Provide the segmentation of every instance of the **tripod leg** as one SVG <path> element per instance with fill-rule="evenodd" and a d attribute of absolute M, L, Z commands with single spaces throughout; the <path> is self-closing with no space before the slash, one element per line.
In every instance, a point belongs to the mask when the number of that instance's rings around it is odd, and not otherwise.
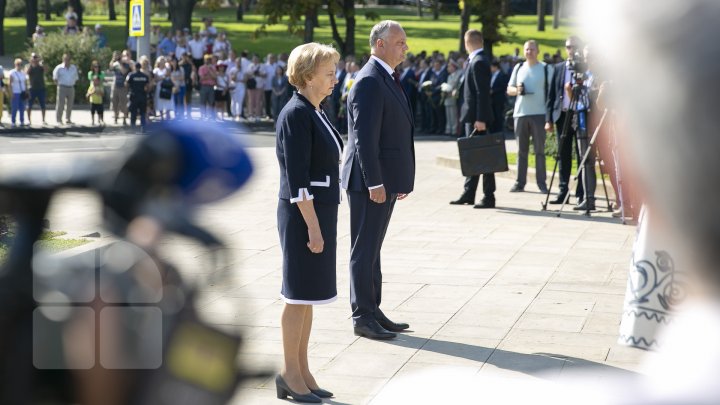
<path fill-rule="evenodd" d="M 551 178 L 546 195 L 545 201 L 543 204 L 541 201 L 542 211 L 546 211 L 550 196 L 550 195 L 559 163 L 559 159 L 557 158 L 556 157 L 553 172 Z"/>
<path fill-rule="evenodd" d="M 603 165 L 601 164 L 600 153 L 599 149 L 596 145 L 596 161 L 598 165 L 602 182 L 603 187 L 605 196 L 606 197 L 606 201 L 608 212 L 612 212 L 612 206 L 610 201 L 605 179 L 604 176 L 605 174 L 603 169 Z"/>

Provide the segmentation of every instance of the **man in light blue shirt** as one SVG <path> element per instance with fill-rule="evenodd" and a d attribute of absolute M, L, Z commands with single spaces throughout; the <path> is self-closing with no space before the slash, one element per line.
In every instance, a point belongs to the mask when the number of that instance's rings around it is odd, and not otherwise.
<path fill-rule="evenodd" d="M 158 45 L 159 55 L 166 56 L 174 52 L 177 46 L 173 41 L 171 35 L 170 31 L 168 31 Z"/>
<path fill-rule="evenodd" d="M 549 82 L 552 73 L 546 64 L 538 60 L 539 49 L 537 43 L 533 40 L 529 40 L 524 45 L 525 62 L 520 63 L 514 68 L 508 84 L 507 92 L 508 96 L 516 96 L 515 106 L 513 115 L 515 132 L 519 147 L 518 154 L 518 165 L 516 182 L 510 190 L 512 192 L 523 192 L 527 178 L 528 157 L 530 138 L 532 138 L 536 160 L 536 180 L 540 192 L 547 193 L 545 159 L 545 103 L 547 96 Z"/>

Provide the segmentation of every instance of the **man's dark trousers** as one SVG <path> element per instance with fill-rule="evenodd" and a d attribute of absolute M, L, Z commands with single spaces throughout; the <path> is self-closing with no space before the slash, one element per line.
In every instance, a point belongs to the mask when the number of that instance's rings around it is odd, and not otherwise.
<path fill-rule="evenodd" d="M 555 124 L 555 128 L 557 136 L 559 152 L 559 196 L 563 197 L 568 193 L 569 181 L 572 167 L 573 149 L 577 152 L 578 148 L 577 141 L 576 132 L 572 122 L 573 114 L 571 111 L 562 111 L 558 119 Z M 576 189 L 576 197 L 582 198 L 583 192 L 582 183 L 578 182 Z M 562 138 L 566 118 L 570 120 L 565 138 Z"/>
<path fill-rule="evenodd" d="M 374 312 L 379 311 L 382 295 L 382 279 L 380 253 L 381 248 L 390 220 L 398 194 L 388 194 L 385 203 L 376 203 L 370 200 L 368 190 L 365 191 L 347 191 L 350 214 L 351 236 L 356 236 L 351 240 L 350 277 L 357 282 L 350 283 L 351 287 L 350 295 L 353 323 L 357 326 L 366 324 L 380 316 Z M 369 287 L 372 291 L 365 291 Z"/>
<path fill-rule="evenodd" d="M 496 190 L 495 173 L 483 174 L 483 190 L 484 198 L 488 201 L 495 201 L 494 193 Z M 463 196 L 474 201 L 479 182 L 479 175 L 474 176 L 469 176 L 465 179 Z M 467 137 L 473 132 L 473 124 L 465 123 L 465 133 Z M 477 134 L 474 136 L 484 136 L 481 134 Z"/>

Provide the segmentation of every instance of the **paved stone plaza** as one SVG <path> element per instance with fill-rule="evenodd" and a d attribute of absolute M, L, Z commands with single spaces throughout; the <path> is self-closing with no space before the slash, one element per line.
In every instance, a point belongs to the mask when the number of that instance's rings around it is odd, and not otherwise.
<path fill-rule="evenodd" d="M 525 193 L 508 193 L 514 179 L 498 176 L 497 209 L 478 210 L 468 206 L 452 206 L 447 203 L 460 195 L 463 179 L 458 170 L 437 165 L 437 157 L 457 154 L 454 141 L 416 139 L 417 174 L 415 192 L 396 206 L 383 249 L 383 310 L 393 320 L 409 322 L 412 330 L 392 341 L 380 342 L 354 337 L 350 318 L 348 272 L 349 244 L 349 213 L 346 201 L 340 207 L 338 230 L 338 301 L 329 305 L 316 307 L 310 345 L 310 363 L 319 384 L 337 395 L 326 403 L 359 404 L 371 402 L 391 381 L 405 375 L 442 366 L 460 366 L 474 371 L 551 377 L 577 366 L 590 366 L 604 371 L 616 369 L 637 370 L 646 353 L 615 344 L 635 226 L 623 226 L 606 211 L 588 218 L 569 209 L 561 218 L 539 209 L 542 196 L 530 185 Z M 225 239 L 232 250 L 233 264 L 228 284 L 204 286 L 199 311 L 214 324 L 239 326 L 246 340 L 239 362 L 251 369 L 278 369 L 283 362 L 279 322 L 283 303 L 279 298 L 281 259 L 275 216 L 278 177 L 274 146 L 256 146 L 250 150 L 257 171 L 249 184 L 235 195 L 200 212 L 201 221 Z M 80 234 L 99 230 L 98 202 L 85 192 L 66 192 L 58 199 L 50 216 L 52 228 Z M 192 279 L 208 274 L 207 253 L 186 241 L 173 238 L 165 254 Z M 273 379 L 246 381 L 237 394 L 235 404 L 288 403 L 276 400 Z M 3 156 L 3 165 L 67 158 L 61 153 Z"/>

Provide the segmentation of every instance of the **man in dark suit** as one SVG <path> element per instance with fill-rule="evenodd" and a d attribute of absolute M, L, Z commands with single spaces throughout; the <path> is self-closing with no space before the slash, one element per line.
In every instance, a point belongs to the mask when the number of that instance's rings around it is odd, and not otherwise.
<path fill-rule="evenodd" d="M 493 122 L 493 114 L 490 93 L 490 83 L 491 77 L 489 60 L 483 51 L 483 37 L 480 31 L 473 29 L 467 31 L 464 37 L 465 46 L 469 53 L 468 60 L 463 79 L 463 100 L 460 113 L 460 122 L 464 124 L 466 135 L 470 135 L 474 129 L 479 134 L 487 133 Z M 484 197 L 479 204 L 474 205 L 474 208 L 495 208 L 495 198 L 494 193 L 496 189 L 494 173 L 483 174 L 483 189 Z M 454 205 L 473 204 L 475 200 L 475 196 L 479 182 L 479 176 L 468 176 L 465 181 L 463 193 L 459 199 L 449 202 Z"/>
<path fill-rule="evenodd" d="M 498 61 L 493 61 L 490 66 L 491 74 L 491 89 L 490 91 L 493 114 L 493 122 L 490 127 L 490 133 L 504 132 L 505 114 L 507 103 L 507 95 L 506 91 L 509 79 L 509 76 L 503 72 Z"/>
<path fill-rule="evenodd" d="M 411 61 L 405 60 L 402 64 L 402 70 L 400 73 L 400 81 L 403 87 L 403 89 L 408 97 L 412 112 L 413 112 L 413 118 L 415 112 L 417 100 L 417 85 L 418 83 L 413 65 Z"/>
<path fill-rule="evenodd" d="M 442 85 L 447 82 L 448 74 L 446 67 L 443 65 L 443 61 L 439 57 L 433 62 L 432 93 L 431 98 L 432 102 L 433 122 L 434 133 L 439 134 L 445 134 L 446 122 L 445 110 L 442 99 L 442 93 L 441 89 Z"/>
<path fill-rule="evenodd" d="M 432 81 L 433 73 L 425 59 L 420 59 L 419 65 L 417 89 L 418 93 L 418 107 L 421 119 L 421 131 L 425 133 L 434 133 L 435 131 L 433 127 L 433 112 L 430 98 L 427 91 L 422 86 L 424 82 Z"/>
<path fill-rule="evenodd" d="M 413 190 L 415 173 L 414 126 L 410 105 L 394 68 L 402 62 L 408 49 L 405 32 L 397 22 L 385 20 L 375 25 L 370 32 L 371 58 L 357 75 L 347 100 L 349 134 L 347 151 L 342 164 L 342 185 L 347 191 L 351 217 L 351 248 L 350 267 L 351 307 L 355 334 L 373 339 L 390 339 L 396 337 L 395 333 L 409 328 L 408 324 L 391 322 L 380 309 L 382 284 L 380 253 L 383 241 L 396 200 L 402 200 Z"/>
<path fill-rule="evenodd" d="M 572 73 L 568 68 L 568 62 L 564 61 L 554 65 L 552 81 L 548 92 L 545 130 L 551 133 L 555 128 L 558 141 L 559 155 L 559 192 L 556 199 L 550 201 L 550 204 L 562 204 L 568 191 L 570 177 L 572 165 L 573 148 L 577 149 L 577 142 L 575 129 L 572 124 L 573 111 L 570 107 L 571 101 L 567 94 L 565 89 L 567 85 L 572 85 Z M 582 52 L 582 46 L 579 37 L 571 36 L 566 39 L 566 48 L 569 58 L 576 52 Z M 576 190 L 576 197 L 580 198 L 584 193 L 580 182 Z M 567 131 L 564 138 L 562 136 L 568 120 Z"/>
<path fill-rule="evenodd" d="M 336 74 L 337 82 L 331 95 L 327 100 L 329 109 L 326 109 L 328 117 L 335 126 L 335 127 L 339 128 L 339 122 L 338 118 L 339 108 L 341 101 L 342 89 L 347 73 L 345 60 L 340 60 L 337 65 L 337 69 Z"/>

